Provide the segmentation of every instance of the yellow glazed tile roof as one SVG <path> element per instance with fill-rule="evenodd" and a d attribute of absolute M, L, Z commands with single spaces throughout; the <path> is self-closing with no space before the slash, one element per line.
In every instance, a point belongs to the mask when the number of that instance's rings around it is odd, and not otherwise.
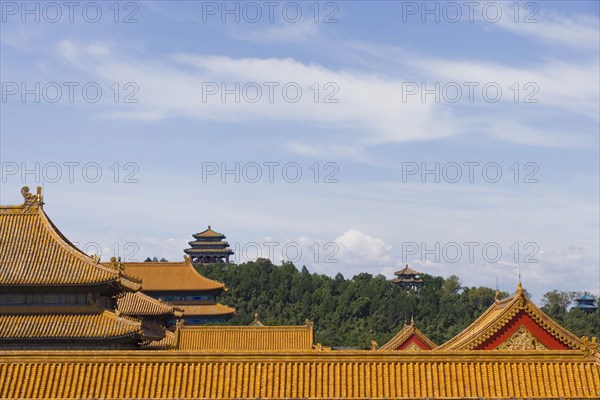
<path fill-rule="evenodd" d="M 80 314 L 60 315 L 56 314 L 34 315 L 0 315 L 0 341 L 15 340 L 66 339 L 111 339 L 136 335 L 141 332 L 141 325 L 138 321 L 117 317 L 113 312 L 106 311 L 96 314 Z"/>
<path fill-rule="evenodd" d="M 428 349 L 433 349 L 438 346 L 432 341 L 424 334 L 420 330 L 414 326 L 414 322 L 411 318 L 411 325 L 405 325 L 393 338 L 380 348 L 380 350 L 394 350 L 398 349 L 409 340 L 413 337 L 417 337 Z"/>
<path fill-rule="evenodd" d="M 155 299 L 140 292 L 134 293 L 126 293 L 124 296 L 117 299 L 117 308 L 123 315 L 138 316 L 165 316 L 172 315 L 176 317 L 182 316 L 183 312 L 181 308 L 160 300 Z"/>
<path fill-rule="evenodd" d="M 183 316 L 192 316 L 196 315 L 203 316 L 217 316 L 235 314 L 235 309 L 218 303 L 215 304 L 210 304 L 188 305 L 179 305 L 177 306 L 183 310 Z"/>
<path fill-rule="evenodd" d="M 581 346 L 581 340 L 573 334 L 561 326 L 553 320 L 534 304 L 524 293 L 520 282 L 519 282 L 517 291 L 514 295 L 504 299 L 498 300 L 483 313 L 480 317 L 464 330 L 456 336 L 438 347 L 437 350 L 466 350 L 475 349 L 491 338 L 505 326 L 520 312 L 524 312 L 535 321 L 538 326 L 550 335 L 569 348 L 578 350 Z"/>
<path fill-rule="evenodd" d="M 93 398 L 116 399 L 136 398 L 227 399 L 326 399 L 410 399 L 425 398 L 448 399 L 482 398 L 491 399 L 525 398 L 530 399 L 556 399 L 561 398 L 600 399 L 600 366 L 594 357 L 585 357 L 578 351 L 519 352 L 508 354 L 486 351 L 450 352 L 417 352 L 341 351 L 266 354 L 262 353 L 220 353 L 212 354 L 154 350 L 138 351 L 35 352 L 15 351 L 4 352 L 0 361 L 0 398 L 87 399 Z"/>
<path fill-rule="evenodd" d="M 186 351 L 227 352 L 277 352 L 300 351 L 311 351 L 313 343 L 313 327 L 311 323 L 304 326 L 197 326 L 183 327 L 178 330 L 178 349 Z"/>
<path fill-rule="evenodd" d="M 123 263 L 126 273 L 142 279 L 142 291 L 200 291 L 223 290 L 225 285 L 207 278 L 201 275 L 196 271 L 188 257 L 185 257 L 183 262 L 127 262 Z"/>
<path fill-rule="evenodd" d="M 0 286 L 77 286 L 112 283 L 120 285 L 123 289 L 135 291 L 141 287 L 136 280 L 126 276 L 116 268 L 100 264 L 97 258 L 91 257 L 82 252 L 66 239 L 50 220 L 43 210 L 41 200 L 41 193 L 38 193 L 39 201 L 33 203 L 16 206 L 0 206 Z"/>

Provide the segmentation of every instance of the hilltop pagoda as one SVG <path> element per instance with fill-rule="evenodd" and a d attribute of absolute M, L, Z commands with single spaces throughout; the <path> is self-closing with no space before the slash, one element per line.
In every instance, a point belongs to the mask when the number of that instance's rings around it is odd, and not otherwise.
<path fill-rule="evenodd" d="M 583 295 L 576 299 L 575 300 L 578 304 L 574 307 L 588 313 L 592 313 L 596 312 L 598 308 L 595 303 L 596 299 L 588 294 L 589 293 L 584 293 Z"/>
<path fill-rule="evenodd" d="M 0 207 L 0 349 L 62 349 L 96 349 L 101 350 L 134 348 L 141 344 L 163 339 L 164 329 L 154 324 L 145 323 L 139 319 L 123 316 L 116 308 L 118 299 L 138 291 L 141 287 L 141 281 L 126 274 L 120 264 L 113 259 L 111 263 L 101 264 L 97 256 L 89 256 L 78 249 L 60 232 L 44 212 L 41 189 L 37 188 L 37 194 L 30 193 L 27 186 L 21 190 L 25 202 L 20 205 Z"/>
<path fill-rule="evenodd" d="M 423 281 L 421 277 L 422 273 L 409 268 L 407 264 L 403 269 L 394 273 L 398 277 L 391 280 L 394 283 L 399 287 L 404 288 L 415 290 L 418 290 L 419 287 L 423 285 Z"/>
<path fill-rule="evenodd" d="M 225 262 L 229 263 L 229 257 L 234 254 L 227 241 L 224 240 L 226 236 L 211 229 L 210 224 L 206 230 L 193 235 L 194 241 L 189 242 L 190 248 L 183 251 L 196 263 L 218 263 Z"/>

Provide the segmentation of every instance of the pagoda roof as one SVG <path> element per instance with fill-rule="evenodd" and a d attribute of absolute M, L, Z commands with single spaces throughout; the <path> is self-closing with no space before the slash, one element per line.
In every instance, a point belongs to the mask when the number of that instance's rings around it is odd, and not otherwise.
<path fill-rule="evenodd" d="M 506 342 L 513 340 L 516 335 L 527 340 L 529 346 L 540 343 L 539 348 L 566 349 L 579 349 L 581 345 L 581 340 L 549 317 L 526 296 L 519 281 L 517 292 L 514 295 L 504 299 L 495 301 L 478 319 L 456 336 L 438 347 L 439 350 L 456 350 L 497 349 Z"/>
<path fill-rule="evenodd" d="M 172 315 L 175 317 L 181 317 L 183 313 L 182 309 L 162 300 L 156 299 L 139 292 L 135 293 L 126 293 L 124 296 L 117 299 L 117 308 L 122 314 L 132 316 L 167 316 Z"/>
<path fill-rule="evenodd" d="M 394 273 L 394 274 L 398 276 L 401 275 L 418 275 L 422 274 L 421 272 L 413 270 L 406 265 L 403 269 Z"/>
<path fill-rule="evenodd" d="M 181 305 L 177 306 L 182 309 L 184 316 L 216 316 L 231 315 L 235 313 L 235 309 L 224 305 L 219 303 L 214 304 L 201 304 Z"/>
<path fill-rule="evenodd" d="M 208 237 L 217 238 L 225 238 L 226 236 L 213 230 L 212 229 L 210 225 L 209 225 L 207 229 L 201 232 L 197 233 L 193 235 L 192 236 L 196 238 L 204 238 Z"/>
<path fill-rule="evenodd" d="M 39 351 L 3 351 L 0 366 L 0 398 L 88 398 L 119 399 L 133 398 L 156 399 L 172 398 L 233 399 L 283 398 L 338 399 L 414 399 L 418 398 L 455 399 L 506 399 L 510 398 L 545 399 L 573 398 L 582 399 L 600 399 L 600 362 L 593 356 L 584 356 L 581 351 L 535 351 L 510 353 L 482 351 L 446 352 L 430 351 L 418 352 L 343 351 L 277 352 L 270 353 L 247 352 L 192 352 L 145 350 L 115 351 Z M 53 384 L 39 384 L 51 380 Z"/>
<path fill-rule="evenodd" d="M 379 348 L 379 350 L 432 350 L 438 346 L 433 342 L 414 325 L 414 320 L 411 319 L 411 325 L 406 325 L 389 341 L 386 344 Z"/>
<path fill-rule="evenodd" d="M 587 293 L 584 293 L 584 294 L 576 299 L 574 300 L 579 301 L 595 301 L 596 299 L 592 296 Z"/>
<path fill-rule="evenodd" d="M 185 351 L 220 352 L 284 352 L 311 351 L 313 344 L 313 327 L 312 322 L 302 326 L 184 326 L 178 329 L 178 349 Z"/>
<path fill-rule="evenodd" d="M 96 256 L 88 256 L 72 244 L 57 228 L 43 210 L 42 196 L 40 187 L 37 195 L 29 194 L 29 188 L 25 187 L 21 190 L 26 202 L 22 205 L 10 206 L 0 206 L 0 244 L 0 286 L 86 286 L 108 284 L 120 290 L 137 291 L 141 286 L 140 281 L 126 275 L 114 263 L 101 264 Z"/>
<path fill-rule="evenodd" d="M 184 261 L 178 262 L 126 262 L 122 264 L 128 274 L 141 278 L 143 287 L 141 291 L 201 291 L 223 290 L 225 285 L 205 277 L 198 273 L 188 257 L 184 257 Z"/>
<path fill-rule="evenodd" d="M 142 336 L 142 329 L 141 322 L 133 319 L 119 317 L 114 313 L 106 310 L 96 314 L 69 314 L 65 315 L 53 314 L 21 315 L 0 315 L 0 341 L 13 340 L 33 340 L 31 341 L 64 339 L 79 340 L 85 339 L 106 340 L 135 336 Z"/>
<path fill-rule="evenodd" d="M 226 253 L 233 254 L 233 251 L 229 248 L 191 248 L 184 250 L 186 254 L 207 253 Z"/>

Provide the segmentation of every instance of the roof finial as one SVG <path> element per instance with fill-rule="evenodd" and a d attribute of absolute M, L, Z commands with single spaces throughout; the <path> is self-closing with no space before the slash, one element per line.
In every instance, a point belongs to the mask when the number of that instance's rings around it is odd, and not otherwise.
<path fill-rule="evenodd" d="M 415 317 L 411 316 L 411 326 L 414 326 L 414 318 Z"/>
<path fill-rule="evenodd" d="M 21 193 L 24 199 L 23 208 L 23 212 L 34 211 L 39 208 L 43 205 L 42 196 L 42 190 L 41 186 L 37 186 L 37 190 L 35 195 L 31 193 L 28 186 L 24 186 L 21 190 Z"/>
<path fill-rule="evenodd" d="M 498 276 L 496 276 L 496 286 L 495 301 L 496 301 L 500 300 L 500 296 L 501 294 L 499 290 L 498 281 Z"/>
<path fill-rule="evenodd" d="M 522 285 L 520 278 L 518 283 L 517 290 L 517 295 L 519 296 L 523 296 L 523 291 L 524 293 Z"/>
<path fill-rule="evenodd" d="M 208 229 L 210 230 L 211 229 L 211 225 L 208 225 Z"/>

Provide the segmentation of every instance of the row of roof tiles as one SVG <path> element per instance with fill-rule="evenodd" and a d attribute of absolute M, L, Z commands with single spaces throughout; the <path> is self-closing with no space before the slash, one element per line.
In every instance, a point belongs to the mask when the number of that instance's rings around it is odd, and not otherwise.
<path fill-rule="evenodd" d="M 411 399 L 418 398 L 460 399 L 469 398 L 521 398 L 538 399 L 561 398 L 596 399 L 600 397 L 600 364 L 589 358 L 582 358 L 579 352 L 531 352 L 508 356 L 495 352 L 478 351 L 459 354 L 455 352 L 427 353 L 381 352 L 343 352 L 255 354 L 215 354 L 136 351 L 120 353 L 107 352 L 55 353 L 7 352 L 0 362 L 0 398 L 183 398 L 211 399 L 272 398 L 341 398 L 348 399 L 381 398 Z"/>

